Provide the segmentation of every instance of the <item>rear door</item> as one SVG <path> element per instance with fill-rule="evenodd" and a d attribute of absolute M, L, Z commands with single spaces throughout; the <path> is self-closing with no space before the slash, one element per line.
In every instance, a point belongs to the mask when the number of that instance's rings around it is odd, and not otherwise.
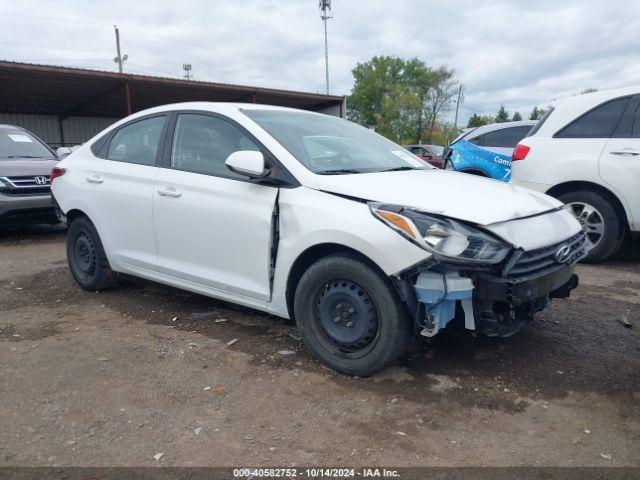
<path fill-rule="evenodd" d="M 119 270 L 136 269 L 155 269 L 156 255 L 156 246 L 153 227 L 152 206 L 153 190 L 158 169 L 155 163 L 161 160 L 161 145 L 167 125 L 167 115 L 161 114 L 137 119 L 118 128 L 102 146 L 100 150 L 87 166 L 84 187 L 82 194 L 92 209 L 91 219 L 96 226 L 113 267 Z"/>
<path fill-rule="evenodd" d="M 484 134 L 482 160 L 485 164 L 487 170 L 491 175 L 494 178 L 508 182 L 511 177 L 511 157 L 514 149 L 518 142 L 527 135 L 532 126 L 515 126 L 503 128 Z"/>
<path fill-rule="evenodd" d="M 632 222 L 636 224 L 640 219 L 640 196 L 638 192 L 640 185 L 640 95 L 635 95 L 627 104 L 623 114 L 611 137 L 606 143 L 601 155 L 598 167 L 600 177 L 615 191 L 624 199 L 632 214 Z M 640 227 L 636 226 L 636 230 L 640 230 Z"/>
<path fill-rule="evenodd" d="M 258 183 L 231 171 L 224 164 L 230 153 L 241 150 L 262 150 L 256 141 L 238 125 L 221 116 L 204 112 L 179 112 L 173 115 L 162 168 L 158 174 L 153 199 L 156 235 L 158 244 L 158 264 L 160 272 L 177 278 L 266 302 L 270 296 L 270 253 L 273 217 L 278 188 Z"/>

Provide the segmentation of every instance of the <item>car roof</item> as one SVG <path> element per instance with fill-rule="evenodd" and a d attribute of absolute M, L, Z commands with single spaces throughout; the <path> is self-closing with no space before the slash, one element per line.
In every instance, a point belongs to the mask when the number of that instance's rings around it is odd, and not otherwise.
<path fill-rule="evenodd" d="M 616 98 L 638 94 L 640 93 L 640 85 L 636 86 L 605 90 L 571 96 L 555 100 L 551 102 L 553 112 L 533 136 L 552 136 L 563 127 L 584 113 L 605 102 Z"/>
<path fill-rule="evenodd" d="M 21 130 L 26 130 L 22 127 L 17 126 L 13 125 L 5 124 L 0 124 L 0 129 L 5 130 L 16 130 L 14 129 Z"/>
<path fill-rule="evenodd" d="M 524 126 L 533 127 L 537 122 L 537 120 L 523 120 L 521 121 L 516 121 L 496 123 L 489 124 L 474 128 L 462 133 L 460 136 L 455 139 L 453 143 L 461 139 L 475 137 L 486 133 L 508 128 Z"/>

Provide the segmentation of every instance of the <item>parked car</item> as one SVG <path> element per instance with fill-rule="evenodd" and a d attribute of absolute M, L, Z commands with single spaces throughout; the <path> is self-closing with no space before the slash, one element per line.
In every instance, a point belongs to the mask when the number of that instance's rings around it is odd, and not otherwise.
<path fill-rule="evenodd" d="M 305 111 L 259 105 L 198 102 L 163 106 L 140 112 L 115 124 L 68 156 L 52 172 L 53 195 L 68 223 L 67 250 L 70 271 L 79 286 L 91 292 L 111 287 L 122 272 L 294 319 L 308 348 L 323 364 L 350 375 L 367 375 L 390 364 L 400 356 L 416 333 L 431 337 L 456 318 L 467 328 L 495 336 L 510 336 L 547 304 L 550 297 L 566 297 L 577 284 L 573 266 L 585 253 L 586 240 L 578 222 L 557 200 L 543 194 L 489 180 L 435 169 L 375 132 L 339 118 Z M 349 146 L 345 148 L 318 146 L 319 142 Z"/>
<path fill-rule="evenodd" d="M 57 163 L 58 159 L 56 155 L 45 143 L 30 132 L 23 128 L 10 125 L 0 125 L 0 228 L 43 223 L 52 224 L 59 223 L 51 199 L 49 176 L 52 169 Z"/>
<path fill-rule="evenodd" d="M 600 261 L 614 255 L 629 231 L 636 236 L 640 230 L 640 86 L 629 88 L 597 92 L 575 96 L 556 102 L 547 112 L 528 136 L 520 142 L 513 154 L 513 182 L 553 196 L 564 202 L 586 230 L 591 249 L 586 261 Z"/>
<path fill-rule="evenodd" d="M 534 121 L 519 121 L 515 122 L 496 123 L 475 128 L 466 131 L 454 140 L 447 150 L 445 168 L 458 171 L 491 178 L 508 182 L 511 176 L 511 156 L 516 145 L 531 129 L 537 123 Z"/>
<path fill-rule="evenodd" d="M 405 149 L 411 152 L 411 153 L 437 168 L 443 168 L 443 159 L 444 147 L 437 145 L 416 144 L 418 145 L 408 145 L 404 146 Z"/>

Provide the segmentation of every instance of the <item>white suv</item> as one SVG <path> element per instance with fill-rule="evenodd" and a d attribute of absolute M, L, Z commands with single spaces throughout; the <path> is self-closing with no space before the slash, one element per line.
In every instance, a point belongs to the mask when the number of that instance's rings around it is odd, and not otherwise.
<path fill-rule="evenodd" d="M 558 101 L 544 116 L 525 139 L 516 147 L 512 160 L 512 183 L 528 187 L 553 196 L 564 202 L 586 230 L 592 248 L 586 260 L 598 261 L 608 258 L 616 252 L 628 232 L 638 235 L 640 227 L 640 86 L 585 94 Z"/>
<path fill-rule="evenodd" d="M 566 297 L 577 284 L 573 266 L 586 252 L 586 240 L 578 222 L 555 199 L 539 193 L 482 178 L 435 169 L 378 134 L 350 122 L 321 114 L 254 104 L 185 103 L 154 108 L 121 120 L 60 162 L 51 175 L 53 194 L 70 226 L 66 245 L 71 274 L 82 288 L 95 291 L 113 285 L 119 271 L 294 319 L 307 346 L 324 365 L 352 375 L 367 375 L 395 361 L 416 334 L 432 336 L 454 319 L 469 329 L 496 336 L 512 335 L 553 297 Z"/>

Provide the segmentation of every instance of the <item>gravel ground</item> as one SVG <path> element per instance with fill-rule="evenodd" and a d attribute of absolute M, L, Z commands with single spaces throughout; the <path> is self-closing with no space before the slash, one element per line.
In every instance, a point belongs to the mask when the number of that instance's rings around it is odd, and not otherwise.
<path fill-rule="evenodd" d="M 165 466 L 328 465 L 372 466 L 640 466 L 640 255 L 636 244 L 620 258 L 602 265 L 578 267 L 582 285 L 569 300 L 558 300 L 512 339 L 491 339 L 453 332 L 443 333 L 395 366 L 367 379 L 346 377 L 321 367 L 304 349 L 294 326 L 275 317 L 142 280 L 124 279 L 113 291 L 91 294 L 77 289 L 66 267 L 63 230 L 34 228 L 0 235 L 0 466 Z"/>

